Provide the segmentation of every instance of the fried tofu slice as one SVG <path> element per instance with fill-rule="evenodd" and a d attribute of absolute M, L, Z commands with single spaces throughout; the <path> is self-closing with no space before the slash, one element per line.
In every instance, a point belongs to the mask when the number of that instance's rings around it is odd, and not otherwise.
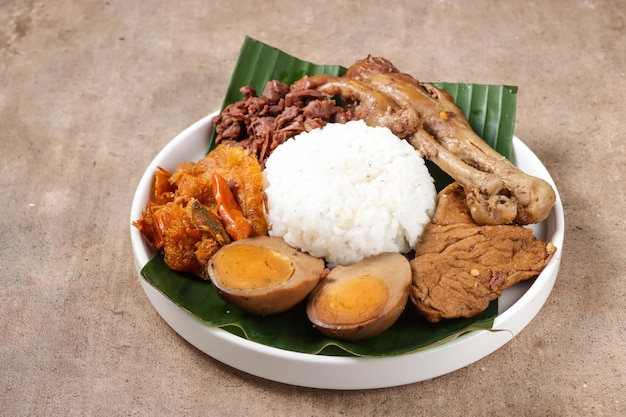
<path fill-rule="evenodd" d="M 541 241 L 535 238 L 530 228 L 512 225 L 480 226 L 474 223 L 467 205 L 464 189 L 456 181 L 444 189 L 437 195 L 437 207 L 431 223 L 427 225 L 418 245 L 414 259 L 410 261 L 412 272 L 411 300 L 421 315 L 429 322 L 437 322 L 445 319 L 474 317 L 486 309 L 491 301 L 499 297 L 504 290 L 519 282 L 538 276 L 557 250 L 552 243 Z"/>

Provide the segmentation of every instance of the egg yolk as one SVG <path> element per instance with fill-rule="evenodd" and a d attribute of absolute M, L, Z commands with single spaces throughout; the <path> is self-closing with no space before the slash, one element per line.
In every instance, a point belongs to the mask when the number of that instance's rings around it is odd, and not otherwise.
<path fill-rule="evenodd" d="M 357 324 L 378 317 L 383 311 L 390 296 L 390 290 L 386 281 L 379 277 L 371 275 L 362 275 L 344 278 L 326 286 L 316 298 L 316 303 L 319 319 L 326 324 L 341 325 Z"/>
<path fill-rule="evenodd" d="M 278 252 L 266 247 L 255 245 L 234 245 L 224 247 L 216 253 L 213 262 L 213 266 L 217 279 L 222 286 L 235 290 L 248 290 L 274 287 L 288 280 L 294 274 L 294 267 L 290 259 Z"/>

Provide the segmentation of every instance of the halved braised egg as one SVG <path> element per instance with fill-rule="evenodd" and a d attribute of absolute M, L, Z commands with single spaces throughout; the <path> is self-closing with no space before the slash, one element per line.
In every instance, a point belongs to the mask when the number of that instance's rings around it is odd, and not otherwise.
<path fill-rule="evenodd" d="M 374 337 L 390 327 L 398 318 L 407 304 L 411 282 L 411 269 L 408 260 L 401 254 L 388 252 L 373 256 L 353 265 L 335 267 L 323 281 L 310 294 L 307 309 L 308 318 L 319 331 L 332 338 L 349 341 L 357 341 Z"/>
<path fill-rule="evenodd" d="M 211 281 L 221 298 L 227 302 L 245 311 L 255 314 L 274 314 L 288 310 L 306 298 L 320 280 L 326 270 L 324 260 L 313 257 L 290 246 L 280 237 L 259 236 L 235 241 L 219 249 L 208 261 L 208 273 Z"/>

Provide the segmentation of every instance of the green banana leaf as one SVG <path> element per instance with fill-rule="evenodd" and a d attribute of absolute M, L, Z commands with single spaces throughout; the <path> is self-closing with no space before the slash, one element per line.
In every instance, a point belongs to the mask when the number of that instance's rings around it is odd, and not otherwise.
<path fill-rule="evenodd" d="M 158 254 L 142 269 L 143 278 L 176 304 L 205 322 L 209 326 L 218 327 L 237 335 L 262 344 L 286 350 L 314 354 L 378 357 L 390 356 L 414 352 L 438 345 L 470 331 L 492 328 L 494 320 L 498 313 L 498 303 L 495 299 L 484 312 L 471 319 L 448 320 L 434 324 L 423 321 L 409 303 L 399 320 L 387 331 L 370 340 L 352 343 L 333 340 L 323 335 L 313 328 L 307 318 L 304 303 L 287 312 L 271 316 L 257 316 L 246 313 L 224 302 L 215 291 L 209 281 L 193 276 L 171 270 L 165 263 L 162 255 Z M 512 150 L 512 141 L 515 118 L 517 87 L 476 84 L 432 83 L 451 94 L 465 114 L 474 130 L 503 155 L 510 158 Z M 222 108 L 242 98 L 239 90 L 242 86 L 250 85 L 258 92 L 262 91 L 268 80 L 276 79 L 289 84 L 304 76 L 322 73 L 341 75 L 346 72 L 346 67 L 335 65 L 317 65 L 301 60 L 247 36 L 242 46 L 223 104 Z M 439 190 L 450 182 L 450 178 L 432 164 L 428 164 Z"/>

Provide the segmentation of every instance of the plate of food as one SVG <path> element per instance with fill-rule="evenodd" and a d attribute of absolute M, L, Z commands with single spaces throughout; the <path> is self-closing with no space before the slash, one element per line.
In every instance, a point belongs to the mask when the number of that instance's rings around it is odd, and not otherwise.
<path fill-rule="evenodd" d="M 268 51 L 273 62 L 286 62 L 290 70 L 275 68 L 261 76 L 249 73 L 243 83 L 234 74 L 223 108 L 190 125 L 163 148 L 146 169 L 138 185 L 131 208 L 131 242 L 139 281 L 151 303 L 166 323 L 192 345 L 221 362 L 248 373 L 287 384 L 328 389 L 365 389 L 395 386 L 429 379 L 460 369 L 492 353 L 513 338 L 534 318 L 549 296 L 557 276 L 563 242 L 564 214 L 555 183 L 539 159 L 512 131 L 514 108 L 505 104 L 514 88 L 504 86 L 476 91 L 465 110 L 461 110 L 465 85 L 424 84 L 401 72 L 383 58 L 368 57 L 347 68 L 307 64 L 304 70 L 284 53 L 247 38 L 236 67 L 243 67 L 252 47 Z M 378 83 L 395 86 L 383 95 Z M 487 145 L 480 136 L 497 138 Z M 475 120 L 471 126 L 463 112 Z"/>

